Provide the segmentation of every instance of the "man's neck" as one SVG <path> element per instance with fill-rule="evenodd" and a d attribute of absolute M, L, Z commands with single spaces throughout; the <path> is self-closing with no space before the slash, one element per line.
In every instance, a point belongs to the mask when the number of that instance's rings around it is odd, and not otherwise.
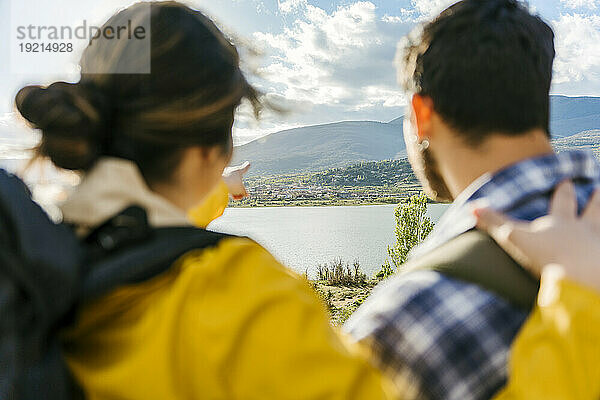
<path fill-rule="evenodd" d="M 456 146 L 451 157 L 445 157 L 444 161 L 440 160 L 440 169 L 454 199 L 474 181 L 485 173 L 493 173 L 511 165 L 527 159 L 550 154 L 554 152 L 549 139 L 543 130 L 535 130 L 519 136 L 493 135 L 483 143 L 475 148 L 468 146 Z"/>

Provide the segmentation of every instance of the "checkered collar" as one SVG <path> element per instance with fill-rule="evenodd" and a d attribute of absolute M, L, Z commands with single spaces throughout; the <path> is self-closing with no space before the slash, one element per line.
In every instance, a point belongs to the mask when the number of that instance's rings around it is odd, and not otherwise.
<path fill-rule="evenodd" d="M 478 178 L 458 196 L 436 225 L 426 241 L 411 252 L 410 257 L 419 257 L 431 251 L 455 237 L 475 227 L 476 221 L 472 213 L 472 205 L 476 200 L 478 205 L 487 205 L 496 210 L 504 212 L 515 218 L 530 220 L 546 215 L 552 190 L 562 181 L 570 178 L 575 183 L 578 203 L 581 210 L 595 187 L 600 186 L 600 165 L 592 153 L 585 151 L 568 151 L 524 160 L 494 173 L 487 173 Z"/>

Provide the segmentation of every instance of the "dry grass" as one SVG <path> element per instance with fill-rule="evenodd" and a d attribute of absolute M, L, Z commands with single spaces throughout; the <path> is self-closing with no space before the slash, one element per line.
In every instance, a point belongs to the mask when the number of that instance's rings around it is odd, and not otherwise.
<path fill-rule="evenodd" d="M 355 261 L 352 266 L 348 263 L 344 263 L 340 258 L 328 264 L 318 265 L 317 270 L 317 280 L 329 286 L 336 286 L 359 287 L 367 284 L 367 275 L 362 272 L 359 261 Z"/>

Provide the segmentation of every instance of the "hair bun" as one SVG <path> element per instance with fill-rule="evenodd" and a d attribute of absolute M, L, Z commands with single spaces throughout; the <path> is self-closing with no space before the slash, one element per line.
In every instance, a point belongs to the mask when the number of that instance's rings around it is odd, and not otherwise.
<path fill-rule="evenodd" d="M 72 84 L 64 82 L 57 82 L 47 87 L 35 86 L 27 86 L 20 90 L 15 99 L 17 108 L 23 117 L 31 123 L 33 127 L 42 131 L 42 138 L 38 148 L 39 155 L 49 157 L 55 165 L 62 168 L 74 170 L 84 170 L 90 168 L 102 153 L 109 129 L 109 118 L 106 107 L 106 101 L 97 89 L 86 87 L 80 84 Z"/>

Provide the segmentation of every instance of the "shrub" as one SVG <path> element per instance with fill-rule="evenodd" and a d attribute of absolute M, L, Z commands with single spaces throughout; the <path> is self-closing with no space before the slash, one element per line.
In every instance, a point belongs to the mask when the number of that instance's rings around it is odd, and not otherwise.
<path fill-rule="evenodd" d="M 320 263 L 317 268 L 317 272 L 318 280 L 321 281 L 330 286 L 362 286 L 367 284 L 367 275 L 362 272 L 360 264 L 358 260 L 355 261 L 351 267 L 348 263 L 344 263 L 341 259 L 337 259 L 330 263 L 322 265 Z"/>
<path fill-rule="evenodd" d="M 381 269 L 375 276 L 379 279 L 384 279 L 391 275 L 401 267 L 407 260 L 409 252 L 416 246 L 423 242 L 435 226 L 427 215 L 427 198 L 422 192 L 421 194 L 412 196 L 401 203 L 396 207 L 395 212 L 396 227 L 395 229 L 396 243 L 392 246 L 388 246 L 388 256 Z"/>

